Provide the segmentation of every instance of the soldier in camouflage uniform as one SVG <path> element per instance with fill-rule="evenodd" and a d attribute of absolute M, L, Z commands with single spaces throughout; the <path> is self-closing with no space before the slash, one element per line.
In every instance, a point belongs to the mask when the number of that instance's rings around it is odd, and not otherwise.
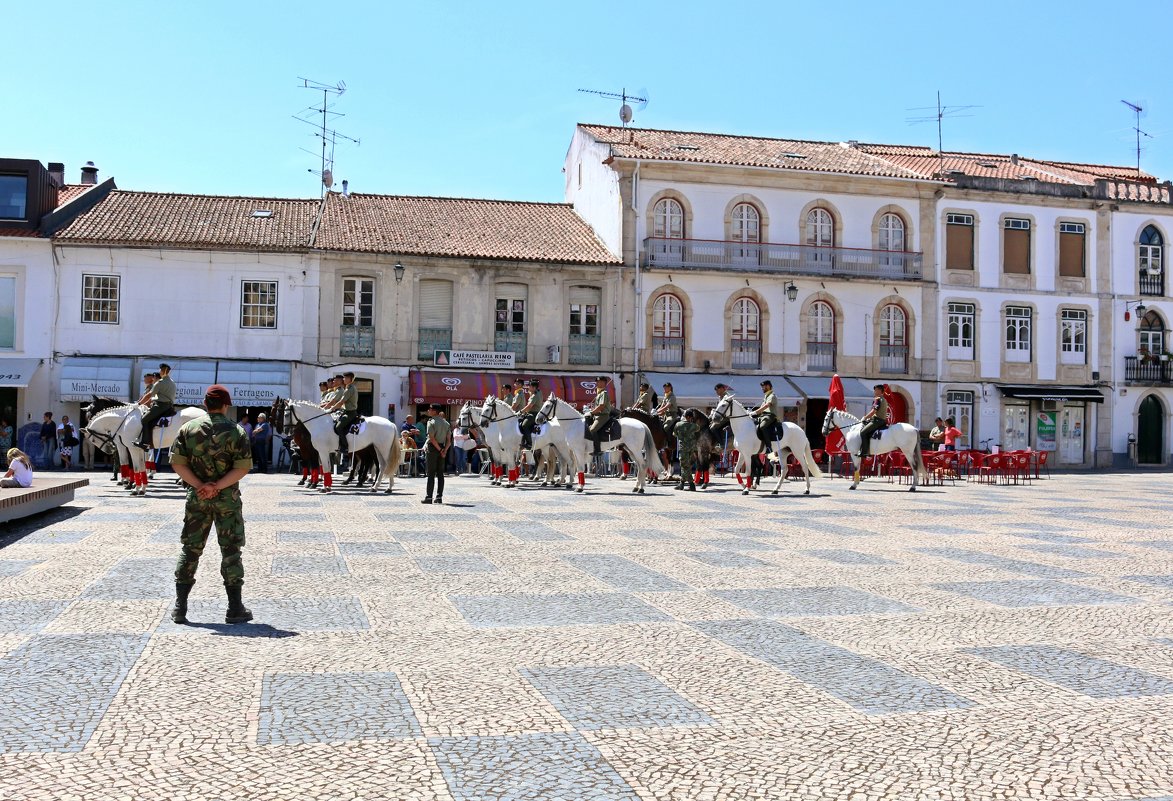
<path fill-rule="evenodd" d="M 214 522 L 222 555 L 221 570 L 229 602 L 225 619 L 226 623 L 242 623 L 252 619 L 252 613 L 243 605 L 241 597 L 244 574 L 241 552 L 245 539 L 241 497 L 238 483 L 251 469 L 252 461 L 248 438 L 242 428 L 224 415 L 232 402 L 230 390 L 219 384 L 209 387 L 204 397 L 209 416 L 193 420 L 182 426 L 171 449 L 170 464 L 188 487 L 184 524 L 181 536 L 182 550 L 175 570 L 176 602 L 171 618 L 178 623 L 186 623 L 187 600 L 195 580 L 196 568 Z"/>
<path fill-rule="evenodd" d="M 697 441 L 701 432 L 700 428 L 695 421 L 695 413 L 691 410 L 687 410 L 682 421 L 676 424 L 675 433 L 679 448 L 679 459 L 681 471 L 680 479 L 675 489 L 684 490 L 686 482 L 690 491 L 696 491 L 694 476 L 696 469 Z"/>

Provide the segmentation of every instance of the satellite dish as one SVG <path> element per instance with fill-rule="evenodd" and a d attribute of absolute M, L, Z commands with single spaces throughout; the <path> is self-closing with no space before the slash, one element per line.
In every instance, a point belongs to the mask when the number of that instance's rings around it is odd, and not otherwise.
<path fill-rule="evenodd" d="M 332 186 L 333 180 L 332 171 L 329 169 L 325 169 L 322 174 L 322 182 L 324 186 L 328 189 Z"/>
<path fill-rule="evenodd" d="M 622 104 L 619 114 L 621 122 L 625 125 L 631 122 L 633 118 L 633 111 L 630 105 Z"/>

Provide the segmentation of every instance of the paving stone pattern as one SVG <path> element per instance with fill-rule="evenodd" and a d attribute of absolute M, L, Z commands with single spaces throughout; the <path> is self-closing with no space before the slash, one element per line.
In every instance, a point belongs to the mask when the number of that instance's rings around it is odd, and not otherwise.
<path fill-rule="evenodd" d="M 245 598 L 256 618 L 247 625 L 227 625 L 215 536 L 208 541 L 184 626 L 169 618 L 183 499 L 166 481 L 142 499 L 97 480 L 66 507 L 9 527 L 0 540 L 0 800 L 52 799 L 522 801 L 914 800 L 1067 799 L 1173 801 L 1173 544 L 1164 521 L 1173 474 L 1056 476 L 1026 487 L 956 484 L 909 494 L 899 485 L 868 479 L 853 493 L 841 479 L 820 480 L 806 497 L 799 482 L 743 497 L 734 482 L 718 476 L 711 490 L 684 494 L 652 485 L 645 496 L 630 495 L 630 481 L 590 479 L 585 495 L 523 482 L 522 489 L 492 488 L 484 477 L 451 478 L 442 507 L 420 505 L 424 479 L 399 479 L 391 497 L 338 486 L 330 497 L 296 487 L 294 475 L 246 478 Z"/>

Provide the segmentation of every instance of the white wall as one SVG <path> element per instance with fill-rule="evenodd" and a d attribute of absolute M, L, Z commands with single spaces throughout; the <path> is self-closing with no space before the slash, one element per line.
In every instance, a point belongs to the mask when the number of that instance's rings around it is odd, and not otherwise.
<path fill-rule="evenodd" d="M 580 128 L 576 129 L 564 161 L 565 200 L 573 205 L 577 213 L 589 224 L 611 253 L 618 257 L 622 257 L 622 205 L 618 177 L 614 170 L 603 163 L 610 155 L 609 146 L 600 143 Z"/>
<path fill-rule="evenodd" d="M 53 330 L 57 291 L 51 246 L 48 240 L 31 237 L 0 237 L 0 276 L 15 278 L 15 335 L 13 349 L 0 350 L 0 358 L 44 359 L 45 363 L 35 372 L 28 387 L 17 391 L 17 420 L 11 421 L 16 428 L 29 422 L 39 422 L 44 411 L 52 409 L 50 390 L 50 361 L 53 351 Z"/>

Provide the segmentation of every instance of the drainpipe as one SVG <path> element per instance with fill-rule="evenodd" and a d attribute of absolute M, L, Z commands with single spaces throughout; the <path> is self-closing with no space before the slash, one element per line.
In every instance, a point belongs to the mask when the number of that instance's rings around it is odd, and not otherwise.
<path fill-rule="evenodd" d="M 631 207 L 634 215 L 633 229 L 635 262 L 634 299 L 634 347 L 633 388 L 638 385 L 638 381 L 642 335 L 642 277 L 640 269 L 640 240 L 638 236 L 638 222 L 639 208 L 638 199 L 639 177 L 641 161 L 637 158 L 633 178 Z"/>

